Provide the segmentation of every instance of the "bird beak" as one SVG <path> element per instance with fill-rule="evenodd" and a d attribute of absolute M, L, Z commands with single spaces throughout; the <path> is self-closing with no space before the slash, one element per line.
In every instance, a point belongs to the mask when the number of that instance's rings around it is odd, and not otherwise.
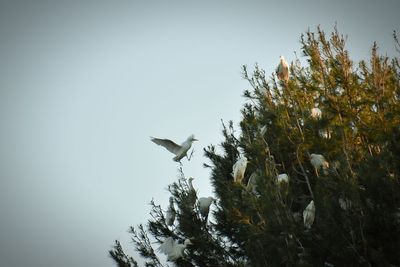
<path fill-rule="evenodd" d="M 194 141 L 200 141 L 197 139 L 191 139 Z"/>

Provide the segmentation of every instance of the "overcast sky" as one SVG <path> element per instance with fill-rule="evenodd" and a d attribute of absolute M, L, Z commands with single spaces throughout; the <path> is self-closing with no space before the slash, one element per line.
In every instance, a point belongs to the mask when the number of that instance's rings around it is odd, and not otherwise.
<path fill-rule="evenodd" d="M 5 267 L 88 266 L 115 266 L 107 253 L 116 238 L 129 248 L 128 226 L 146 222 L 151 198 L 166 207 L 169 195 L 165 188 L 176 179 L 178 164 L 172 161 L 173 154 L 150 142 L 149 136 L 164 137 L 181 142 L 193 132 L 200 141 L 195 144 L 195 154 L 191 162 L 183 161 L 186 175 L 195 177 L 194 184 L 202 197 L 212 194 L 208 170 L 202 167 L 204 146 L 221 142 L 221 120 L 239 122 L 243 103 L 242 92 L 250 87 L 241 77 L 241 65 L 246 64 L 251 70 L 256 62 L 268 73 L 272 73 L 282 54 L 290 61 L 294 59 L 294 51 L 300 52 L 299 36 L 309 28 L 313 31 L 318 24 L 329 33 L 336 23 L 340 32 L 348 35 L 348 45 L 352 59 L 367 58 L 373 42 L 377 40 L 383 54 L 394 55 L 393 29 L 400 32 L 399 1 L 133 1 L 0 1 L 0 265 Z"/>

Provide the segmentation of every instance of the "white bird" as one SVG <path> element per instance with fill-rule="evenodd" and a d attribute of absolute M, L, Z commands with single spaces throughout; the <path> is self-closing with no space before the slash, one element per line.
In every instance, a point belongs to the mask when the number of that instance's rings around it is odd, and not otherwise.
<path fill-rule="evenodd" d="M 279 184 L 285 183 L 289 183 L 289 176 L 285 173 L 281 174 L 280 173 L 277 177 L 277 180 Z"/>
<path fill-rule="evenodd" d="M 289 66 L 287 62 L 283 56 L 280 56 L 280 62 L 276 69 L 276 73 L 278 77 L 278 79 L 287 83 L 289 79 Z"/>
<path fill-rule="evenodd" d="M 303 214 L 304 226 L 309 229 L 310 229 L 314 221 L 315 217 L 315 207 L 314 202 L 312 199 L 311 201 L 308 205 L 303 212 Z"/>
<path fill-rule="evenodd" d="M 158 251 L 167 255 L 167 260 L 170 261 L 174 261 L 182 257 L 183 257 L 184 250 L 186 249 L 187 245 L 191 245 L 192 244 L 190 240 L 186 239 L 183 244 L 179 243 L 171 237 L 167 237 L 169 238 L 165 239 L 158 249 Z"/>
<path fill-rule="evenodd" d="M 317 108 L 319 107 L 315 107 L 311 109 L 311 116 L 312 118 L 318 120 L 319 118 L 320 120 L 322 116 L 322 112 L 321 109 Z"/>
<path fill-rule="evenodd" d="M 240 157 L 233 166 L 233 170 L 232 174 L 234 179 L 234 182 L 239 183 L 243 180 L 245 171 L 248 163 L 247 159 L 244 155 L 243 157 Z"/>
<path fill-rule="evenodd" d="M 206 218 L 208 217 L 209 210 L 210 206 L 215 200 L 213 197 L 202 197 L 198 199 L 198 204 L 201 215 Z"/>
<path fill-rule="evenodd" d="M 316 170 L 317 176 L 319 176 L 318 174 L 318 170 L 322 167 L 324 171 L 324 174 L 327 175 L 327 169 L 329 168 L 329 164 L 328 161 L 326 161 L 323 155 L 319 154 L 311 154 L 310 157 L 310 162 Z"/>
<path fill-rule="evenodd" d="M 151 137 L 151 141 L 158 145 L 160 145 L 166 148 L 167 150 L 176 155 L 173 159 L 175 161 L 180 162 L 181 159 L 186 156 L 187 158 L 187 152 L 190 148 L 193 142 L 198 140 L 194 138 L 194 135 L 190 135 L 181 145 L 179 145 L 172 141 L 168 139 L 162 139 Z M 187 159 L 190 160 L 190 158 Z"/>
<path fill-rule="evenodd" d="M 169 206 L 167 211 L 166 212 L 166 224 L 170 226 L 172 226 L 174 222 L 176 214 L 176 212 L 174 208 L 173 199 L 173 197 L 170 197 L 169 200 Z"/>

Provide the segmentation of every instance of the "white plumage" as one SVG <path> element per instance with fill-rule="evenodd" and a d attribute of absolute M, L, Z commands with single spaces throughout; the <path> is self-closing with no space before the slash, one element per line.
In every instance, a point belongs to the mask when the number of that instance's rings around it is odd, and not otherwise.
<path fill-rule="evenodd" d="M 278 79 L 287 83 L 289 79 L 289 66 L 284 57 L 282 56 L 280 56 L 280 62 L 276 69 L 276 73 L 278 77 Z"/>
<path fill-rule="evenodd" d="M 190 135 L 181 145 L 179 145 L 172 141 L 168 139 L 162 139 L 151 137 L 151 141 L 158 145 L 160 145 L 166 148 L 167 150 L 176 155 L 173 159 L 175 161 L 179 162 L 182 158 L 186 156 L 187 158 L 187 152 L 190 148 L 193 142 L 198 140 L 194 138 L 194 135 Z"/>
<path fill-rule="evenodd" d="M 233 166 L 233 170 L 232 174 L 234 179 L 234 182 L 239 183 L 243 180 L 245 171 L 248 163 L 247 159 L 244 155 L 243 157 L 239 158 Z"/>
<path fill-rule="evenodd" d="M 174 261 L 182 257 L 185 249 L 188 245 L 192 244 L 189 239 L 186 239 L 183 244 L 179 243 L 171 237 L 167 237 L 169 238 L 165 239 L 158 249 L 158 251 L 167 255 L 167 260 L 170 261 Z"/>
<path fill-rule="evenodd" d="M 314 202 L 312 199 L 311 201 L 308 205 L 303 212 L 303 214 L 304 226 L 309 229 L 310 229 L 314 221 L 315 217 L 315 207 Z"/>
<path fill-rule="evenodd" d="M 281 174 L 280 173 L 277 177 L 277 180 L 279 184 L 284 183 L 289 183 L 289 176 L 285 173 Z"/>
<path fill-rule="evenodd" d="M 208 215 L 210 206 L 215 199 L 212 197 L 202 197 L 198 199 L 198 204 L 200 212 L 203 217 L 207 217 Z"/>
<path fill-rule="evenodd" d="M 326 174 L 327 174 L 326 171 L 329 167 L 329 165 L 328 161 L 326 161 L 323 155 L 319 154 L 311 154 L 310 157 L 310 162 L 316 170 L 318 176 L 318 170 L 322 167 L 325 173 Z"/>
<path fill-rule="evenodd" d="M 166 212 L 166 223 L 167 225 L 172 226 L 174 222 L 176 214 L 176 212 L 174 208 L 173 199 L 171 196 L 169 199 L 169 206 Z"/>
<path fill-rule="evenodd" d="M 322 115 L 322 113 L 321 109 L 317 108 L 319 107 L 315 107 L 311 109 L 311 117 L 314 119 L 321 119 Z"/>

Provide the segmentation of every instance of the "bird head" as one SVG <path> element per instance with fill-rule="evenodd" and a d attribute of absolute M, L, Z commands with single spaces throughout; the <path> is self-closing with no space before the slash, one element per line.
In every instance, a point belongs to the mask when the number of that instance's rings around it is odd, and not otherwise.
<path fill-rule="evenodd" d="M 197 141 L 199 140 L 195 138 L 193 134 L 191 135 L 190 135 L 188 139 L 193 142 L 193 141 Z"/>
<path fill-rule="evenodd" d="M 280 61 L 284 61 L 285 59 L 283 55 L 280 55 Z"/>

